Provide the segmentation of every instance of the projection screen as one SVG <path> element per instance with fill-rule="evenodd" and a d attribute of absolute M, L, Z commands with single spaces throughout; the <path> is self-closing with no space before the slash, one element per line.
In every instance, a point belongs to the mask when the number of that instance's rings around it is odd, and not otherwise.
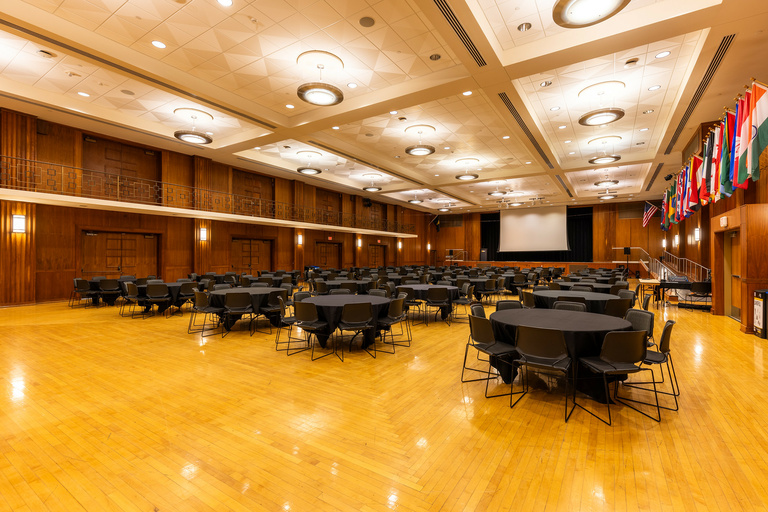
<path fill-rule="evenodd" d="M 500 214 L 500 243 L 499 252 L 546 251 L 569 251 L 567 231 L 566 206 L 557 206 L 549 207 L 502 210 Z"/>

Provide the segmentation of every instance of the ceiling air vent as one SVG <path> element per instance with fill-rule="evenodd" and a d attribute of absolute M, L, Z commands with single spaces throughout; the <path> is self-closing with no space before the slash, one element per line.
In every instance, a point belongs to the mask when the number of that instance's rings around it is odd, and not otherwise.
<path fill-rule="evenodd" d="M 434 0 L 435 4 L 439 9 L 460 40 L 479 67 L 487 66 L 487 64 L 474 43 L 466 32 L 451 8 L 445 0 Z"/>

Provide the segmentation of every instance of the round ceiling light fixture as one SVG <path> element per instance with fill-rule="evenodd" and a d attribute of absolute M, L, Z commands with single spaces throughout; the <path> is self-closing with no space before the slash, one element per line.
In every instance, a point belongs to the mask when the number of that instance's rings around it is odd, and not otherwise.
<path fill-rule="evenodd" d="M 338 104 L 342 102 L 344 98 L 343 93 L 340 89 L 330 84 L 319 82 L 312 82 L 301 85 L 297 90 L 297 94 L 299 98 L 308 103 L 318 106 L 330 106 Z"/>
<path fill-rule="evenodd" d="M 578 121 L 580 125 L 587 126 L 599 126 L 609 124 L 619 120 L 624 117 L 625 111 L 620 108 L 614 107 L 612 108 L 603 108 L 589 112 L 581 116 Z"/>
<path fill-rule="evenodd" d="M 594 157 L 587 162 L 594 165 L 598 165 L 612 163 L 620 160 L 622 158 L 618 155 L 604 155 L 600 156 Z"/>
<path fill-rule="evenodd" d="M 369 185 L 371 186 L 363 187 L 364 192 L 365 191 L 370 192 L 378 192 L 382 190 L 381 187 L 376 186 L 373 184 Z"/>
<path fill-rule="evenodd" d="M 571 29 L 587 27 L 597 24 L 606 20 L 617 14 L 630 3 L 630 0 L 558 0 L 554 6 L 552 16 L 556 24 L 562 27 Z"/>
<path fill-rule="evenodd" d="M 203 119 L 207 118 L 210 122 L 215 118 L 209 113 L 198 109 L 186 107 L 182 107 L 180 108 L 176 108 L 173 112 L 174 114 L 194 120 L 199 119 Z"/>
<path fill-rule="evenodd" d="M 413 134 L 413 133 L 421 135 L 427 133 L 435 133 L 436 131 L 435 127 L 430 125 L 424 124 L 420 124 L 416 125 L 412 125 L 404 129 L 405 134 Z"/>
<path fill-rule="evenodd" d="M 479 159 L 472 157 L 468 157 L 464 158 L 456 159 L 455 163 L 461 165 L 474 165 L 478 163 L 479 163 Z"/>
<path fill-rule="evenodd" d="M 493 191 L 488 193 L 489 196 L 497 197 L 501 197 L 505 195 L 505 192 L 497 190 Z"/>
<path fill-rule="evenodd" d="M 421 204 L 422 202 L 423 201 L 417 198 L 415 198 L 408 201 L 408 202 L 412 204 Z"/>
<path fill-rule="evenodd" d="M 449 208 L 443 207 L 438 209 L 439 212 L 449 212 L 450 210 Z"/>
<path fill-rule="evenodd" d="M 213 139 L 206 133 L 193 130 L 179 130 L 174 132 L 174 137 L 185 142 L 196 144 L 209 144 L 213 142 Z"/>
<path fill-rule="evenodd" d="M 344 69 L 344 63 L 340 58 L 329 52 L 318 50 L 310 50 L 299 55 L 297 59 L 297 64 L 301 65 L 314 67 L 319 71 L 320 77 L 319 81 L 315 82 L 306 83 L 300 86 L 297 90 L 297 94 L 299 98 L 308 103 L 319 106 L 329 106 L 338 104 L 342 102 L 344 98 L 343 93 L 339 88 L 322 81 L 322 74 L 323 70 L 338 71 Z"/>
<path fill-rule="evenodd" d="M 606 189 L 606 192 L 598 197 L 599 199 L 604 200 L 609 200 L 617 198 L 617 194 Z"/>
<path fill-rule="evenodd" d="M 524 203 L 517 201 L 513 202 L 508 203 L 509 206 L 514 206 L 512 207 L 520 206 Z"/>
<path fill-rule="evenodd" d="M 627 88 L 625 83 L 617 80 L 610 80 L 593 84 L 584 88 L 578 93 L 578 97 L 592 97 L 601 98 L 610 95 L 615 95 Z"/>
<path fill-rule="evenodd" d="M 469 174 L 465 172 L 465 174 L 462 174 L 455 176 L 456 179 L 462 181 L 469 181 L 477 179 L 479 176 L 476 174 Z"/>
<path fill-rule="evenodd" d="M 405 150 L 406 153 L 412 156 L 426 156 L 435 153 L 435 147 L 430 145 L 422 144 L 408 146 Z"/>
<path fill-rule="evenodd" d="M 319 169 L 314 167 L 299 167 L 297 170 L 298 173 L 305 175 L 317 175 L 323 172 Z"/>
<path fill-rule="evenodd" d="M 592 139 L 588 141 L 588 145 L 607 144 L 613 144 L 617 143 L 622 140 L 622 136 L 613 135 L 609 136 L 605 136 Z"/>
<path fill-rule="evenodd" d="M 608 179 L 607 175 L 605 178 L 599 181 L 594 183 L 594 185 L 601 188 L 605 187 L 606 188 L 608 187 L 617 185 L 619 183 L 618 180 L 614 180 Z"/>

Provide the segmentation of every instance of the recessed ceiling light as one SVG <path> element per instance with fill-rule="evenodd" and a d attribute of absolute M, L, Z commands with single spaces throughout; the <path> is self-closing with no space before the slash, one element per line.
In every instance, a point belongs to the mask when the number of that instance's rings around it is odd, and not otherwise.
<path fill-rule="evenodd" d="M 431 54 L 429 57 L 429 59 L 433 61 L 437 61 L 441 59 L 441 55 L 436 53 L 435 54 Z"/>
<path fill-rule="evenodd" d="M 338 126 L 333 126 L 332 129 L 334 130 L 338 130 L 341 128 Z"/>
<path fill-rule="evenodd" d="M 554 106 L 550 108 L 550 111 L 556 111 L 560 110 L 560 107 L 558 106 Z"/>
<path fill-rule="evenodd" d="M 548 87 L 552 85 L 552 81 L 546 80 L 539 83 L 540 87 Z"/>
<path fill-rule="evenodd" d="M 405 151 L 408 154 L 412 156 L 426 156 L 434 153 L 435 151 L 434 146 L 422 144 L 417 145 L 413 145 L 406 148 Z"/>
<path fill-rule="evenodd" d="M 254 150 L 261 150 L 261 147 L 255 147 Z"/>
<path fill-rule="evenodd" d="M 631 58 L 626 61 L 623 68 L 627 69 L 631 68 L 637 65 L 640 59 L 636 58 Z"/>
<path fill-rule="evenodd" d="M 51 59 L 56 57 L 56 54 L 50 51 L 41 49 L 36 52 L 39 56 L 47 59 Z"/>
<path fill-rule="evenodd" d="M 585 114 L 580 117 L 578 123 L 584 126 L 596 126 L 605 125 L 619 120 L 623 118 L 625 113 L 623 109 L 613 107 L 615 108 L 604 108 L 592 111 Z"/>
<path fill-rule="evenodd" d="M 631 0 L 558 0 L 553 8 L 552 16 L 555 23 L 562 27 L 572 29 L 587 27 L 604 21 L 615 15 L 628 5 Z"/>
<path fill-rule="evenodd" d="M 526 161 L 525 164 L 527 165 L 529 165 L 533 162 L 529 161 Z"/>
<path fill-rule="evenodd" d="M 371 27 L 375 24 L 375 20 L 371 17 L 365 16 L 366 17 L 361 17 L 359 20 L 359 24 L 362 26 L 366 28 L 370 28 Z"/>
<path fill-rule="evenodd" d="M 521 32 L 524 32 L 531 29 L 532 28 L 532 24 L 528 22 L 526 22 L 517 26 L 517 30 Z"/>
<path fill-rule="evenodd" d="M 342 91 L 333 85 L 321 82 L 309 82 L 301 85 L 297 90 L 298 97 L 304 101 L 313 105 L 320 106 L 330 106 L 338 104 L 342 102 L 344 98 Z"/>
<path fill-rule="evenodd" d="M 388 114 L 394 115 L 398 114 L 398 111 L 396 110 L 392 110 L 388 112 L 390 113 Z"/>
<path fill-rule="evenodd" d="M 574 151 L 572 151 L 567 154 L 571 155 L 575 155 L 577 153 Z"/>
<path fill-rule="evenodd" d="M 376 192 L 381 191 L 381 187 L 376 187 L 378 186 L 370 185 L 372 186 L 364 187 L 363 189 L 364 191 L 371 192 Z"/>
<path fill-rule="evenodd" d="M 472 91 L 466 91 L 462 93 L 464 96 L 468 96 L 472 95 Z"/>
<path fill-rule="evenodd" d="M 468 181 L 473 180 L 478 178 L 478 174 L 461 174 L 454 177 L 458 180 L 464 181 Z"/>
<path fill-rule="evenodd" d="M 563 142 L 567 144 L 572 142 L 572 140 L 566 140 Z"/>
<path fill-rule="evenodd" d="M 508 135 L 506 135 L 501 138 L 504 140 L 506 140 L 510 138 L 510 136 Z"/>
<path fill-rule="evenodd" d="M 558 129 L 563 129 L 567 128 L 567 125 L 562 125 L 558 126 Z"/>
<path fill-rule="evenodd" d="M 433 175 L 436 177 L 437 177 L 441 176 L 438 174 Z"/>
<path fill-rule="evenodd" d="M 231 0 L 217 0 L 219 4 L 225 7 L 229 7 L 233 5 L 233 1 Z"/>
<path fill-rule="evenodd" d="M 442 149 L 446 150 L 450 150 L 451 149 L 450 146 L 446 146 Z"/>
<path fill-rule="evenodd" d="M 353 82 L 351 82 L 347 84 L 347 87 L 353 89 L 357 87 L 357 84 Z"/>
<path fill-rule="evenodd" d="M 293 109 L 295 108 L 294 105 L 290 104 L 286 104 L 285 107 L 289 109 Z"/>
<path fill-rule="evenodd" d="M 90 97 L 90 94 L 81 91 L 77 93 L 77 94 L 83 97 Z"/>
<path fill-rule="evenodd" d="M 206 133 L 193 130 L 179 130 L 174 133 L 174 137 L 185 142 L 196 144 L 210 144 L 212 140 L 211 136 Z"/>
<path fill-rule="evenodd" d="M 663 58 L 668 56 L 672 53 L 669 51 L 662 51 L 654 57 L 658 59 Z"/>
<path fill-rule="evenodd" d="M 661 85 L 654 85 L 650 87 L 649 86 L 648 91 L 655 91 L 661 88 Z"/>
<path fill-rule="evenodd" d="M 654 112 L 654 110 L 652 109 L 647 110 L 643 111 L 643 114 L 650 114 Z"/>
<path fill-rule="evenodd" d="M 299 167 L 297 170 L 298 173 L 305 175 L 316 175 L 321 173 L 322 172 L 320 169 L 312 167 Z"/>
<path fill-rule="evenodd" d="M 643 132 L 650 130 L 647 128 L 643 128 L 638 131 Z"/>
<path fill-rule="evenodd" d="M 157 40 L 153 40 L 151 43 L 153 46 L 159 49 L 164 49 L 166 48 L 166 44 L 161 41 Z"/>
<path fill-rule="evenodd" d="M 612 163 L 617 161 L 622 158 L 618 155 L 604 155 L 602 156 L 594 157 L 587 161 L 591 164 L 603 164 Z"/>

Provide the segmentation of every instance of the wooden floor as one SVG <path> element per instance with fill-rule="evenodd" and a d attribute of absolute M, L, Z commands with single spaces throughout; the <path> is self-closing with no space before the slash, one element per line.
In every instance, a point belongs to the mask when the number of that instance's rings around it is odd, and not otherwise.
<path fill-rule="evenodd" d="M 768 505 L 768 347 L 765 340 L 740 333 L 735 320 L 669 307 L 657 310 L 656 337 L 667 318 L 678 320 L 672 344 L 682 392 L 680 413 L 664 411 L 660 424 L 617 405 L 612 428 L 578 409 L 564 424 L 560 392 L 535 391 L 510 410 L 507 398 L 484 399 L 482 383 L 461 384 L 459 377 L 468 324 L 417 326 L 413 347 L 373 359 L 357 349 L 342 362 L 332 357 L 311 363 L 307 352 L 289 357 L 274 350 L 273 336 L 235 332 L 223 339 L 186 334 L 187 318 L 120 319 L 115 308 L 70 310 L 64 303 L 0 309 L 0 510 L 27 511 L 202 511 L 560 510 L 762 510 Z"/>

